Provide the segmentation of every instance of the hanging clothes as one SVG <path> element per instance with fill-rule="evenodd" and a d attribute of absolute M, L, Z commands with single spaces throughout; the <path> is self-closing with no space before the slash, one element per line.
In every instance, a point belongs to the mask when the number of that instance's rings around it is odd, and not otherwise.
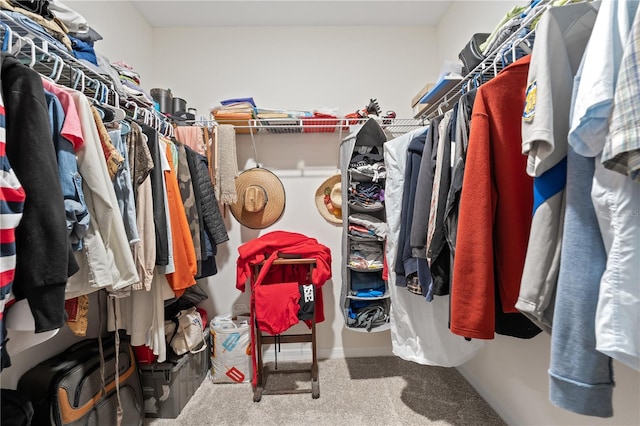
<path fill-rule="evenodd" d="M 221 244 L 229 240 L 229 237 L 219 207 L 217 199 L 215 197 L 213 186 L 209 178 L 209 174 L 206 157 L 198 154 L 187 146 L 185 149 L 198 209 L 200 224 L 201 235 L 202 263 L 198 278 L 214 275 L 218 272 L 215 257 L 217 253 L 217 245 Z"/>
<path fill-rule="evenodd" d="M 532 223 L 518 300 L 515 307 L 546 331 L 551 332 L 562 243 L 565 205 L 566 159 L 568 142 L 569 120 L 573 79 L 578 69 L 598 12 L 591 3 L 581 3 L 552 9 L 542 16 L 536 31 L 536 41 L 532 54 L 527 87 L 528 97 L 522 120 L 522 153 L 528 156 L 527 173 L 534 178 L 534 203 Z"/>
<path fill-rule="evenodd" d="M 63 196 L 58 175 L 56 156 L 49 128 L 47 108 L 40 76 L 15 58 L 2 52 L 2 92 L 4 97 L 6 120 L 6 155 L 29 200 L 25 205 L 20 226 L 16 230 L 16 264 L 13 288 L 17 299 L 28 299 L 35 321 L 35 332 L 42 332 L 59 328 L 65 324 L 64 300 L 67 277 L 78 271 L 78 266 L 70 252 L 67 231 Z"/>
<path fill-rule="evenodd" d="M 15 275 L 16 257 L 16 238 L 15 231 L 22 218 L 26 195 L 6 155 L 6 125 L 4 101 L 0 90 L 0 234 L 2 238 L 2 249 L 0 253 L 0 371 L 11 365 L 10 359 L 6 349 L 7 333 L 4 317 L 5 306 L 10 296 Z M 3 60 L 0 56 L 0 65 Z"/>
<path fill-rule="evenodd" d="M 416 279 L 421 289 L 418 293 L 426 297 L 432 284 L 432 278 L 427 259 L 427 240 L 429 216 L 430 212 L 439 135 L 439 129 L 443 116 L 438 116 L 430 121 L 429 129 L 423 142 L 419 140 L 414 140 L 410 143 L 408 153 L 410 160 L 406 169 L 405 184 L 405 194 L 410 194 L 414 191 L 415 196 L 404 197 L 402 210 L 403 214 L 400 242 L 401 256 L 399 252 L 396 264 L 396 272 L 404 270 L 405 279 L 413 281 L 408 283 L 408 289 L 416 288 Z M 400 277 L 397 282 L 401 286 L 404 282 Z M 400 261 L 404 264 L 399 268 Z"/>
<path fill-rule="evenodd" d="M 606 1 L 601 5 L 585 55 L 583 75 L 580 83 L 569 135 L 569 140 L 576 152 L 584 156 L 597 158 L 591 196 L 607 253 L 607 266 L 601 279 L 596 316 L 596 349 L 614 358 L 640 372 L 640 337 L 637 331 L 640 320 L 640 249 L 640 227 L 637 222 L 640 209 L 640 185 L 625 175 L 607 169 L 602 163 L 603 150 L 608 145 L 610 118 L 616 90 L 627 90 L 623 87 L 618 88 L 618 77 L 626 45 L 639 7 L 637 1 L 626 0 L 622 1 Z M 633 41 L 629 45 L 631 49 L 635 49 Z M 637 62 L 631 59 L 633 68 Z"/>
<path fill-rule="evenodd" d="M 201 234 L 199 213 L 194 190 L 186 152 L 185 145 L 181 143 L 176 143 L 178 154 L 178 161 L 176 175 L 178 181 L 181 198 L 182 199 L 195 251 L 197 266 L 197 271 L 196 275 L 200 275 L 202 267 L 202 243 L 200 238 Z"/>
<path fill-rule="evenodd" d="M 481 340 L 468 341 L 451 333 L 448 328 L 449 306 L 449 296 L 436 297 L 432 302 L 426 303 L 425 299 L 416 296 L 396 285 L 397 274 L 391 273 L 388 277 L 388 288 L 391 300 L 390 321 L 391 340 L 393 354 L 405 360 L 416 362 L 420 364 L 450 367 L 458 366 L 471 359 L 484 344 Z M 394 264 L 399 251 L 398 247 L 400 236 L 405 170 L 408 165 L 407 149 L 411 140 L 425 134 L 427 129 L 421 128 L 384 143 L 384 160 L 387 172 L 385 201 L 386 217 L 388 229 L 385 251 L 388 263 Z"/>
<path fill-rule="evenodd" d="M 401 210 L 401 226 L 398 247 L 398 255 L 395 262 L 396 285 L 403 287 L 407 287 L 407 281 L 411 275 L 414 281 L 417 281 L 417 274 L 418 268 L 416 258 L 411 255 L 410 235 L 415 232 L 413 227 L 414 203 L 417 196 L 418 174 L 421 166 L 421 162 L 427 138 L 427 133 L 432 131 L 433 126 L 430 126 L 428 131 L 420 133 L 414 135 L 409 144 L 407 150 L 407 165 L 405 169 L 405 176 L 403 188 L 403 194 L 408 195 L 403 198 Z M 429 282 L 423 283 L 421 281 L 422 294 L 426 294 L 428 288 Z M 431 146 L 427 149 L 430 158 Z M 424 223 L 425 236 L 426 234 L 426 220 Z M 426 248 L 423 261 L 426 262 Z M 427 185 L 430 190 L 433 185 Z M 422 206 L 429 205 L 429 203 L 419 205 Z"/>
<path fill-rule="evenodd" d="M 441 128 L 436 157 L 436 165 L 433 180 L 433 186 L 429 211 L 427 237 L 426 235 L 427 258 L 432 279 L 426 294 L 427 301 L 431 301 L 434 295 L 439 296 L 448 295 L 450 290 L 450 258 L 449 249 L 446 243 L 444 223 L 444 216 L 449 187 L 451 182 L 451 155 L 452 133 L 455 128 L 457 104 L 453 109 L 446 113 L 440 127 Z M 420 277 L 420 263 L 418 272 Z"/>
<path fill-rule="evenodd" d="M 455 132 L 455 150 L 453 154 L 452 165 L 452 173 L 445 211 L 447 239 L 450 252 L 450 263 L 452 266 L 455 254 L 459 212 L 459 206 L 468 147 L 470 122 L 477 89 L 473 89 L 466 93 L 459 99 Z"/>
<path fill-rule="evenodd" d="M 526 158 L 521 153 L 521 128 L 520 121 L 530 57 L 526 56 L 506 68 L 495 78 L 479 88 L 474 105 L 461 199 L 451 299 L 451 332 L 470 338 L 492 339 L 495 333 L 527 338 L 537 335 L 541 330 L 515 309 L 519 290 L 530 227 L 533 195 L 533 181 L 525 172 Z"/>
<path fill-rule="evenodd" d="M 136 216 L 136 223 L 141 242 L 132 248 L 133 255 L 140 281 L 131 288 L 137 290 L 143 289 L 150 290 L 156 262 L 156 233 L 154 219 L 153 196 L 151 180 L 151 172 L 154 167 L 153 160 L 140 126 L 134 122 L 128 122 L 130 129 L 126 136 L 126 142 L 132 181 Z"/>
<path fill-rule="evenodd" d="M 147 146 L 152 158 L 154 167 L 151 171 L 152 198 L 153 202 L 153 214 L 155 226 L 156 240 L 156 265 L 165 266 L 169 264 L 168 220 L 165 208 L 166 202 L 166 191 L 164 185 L 164 174 L 162 164 L 162 153 L 159 148 L 157 131 L 148 125 L 141 125 L 142 131 L 147 139 Z"/>
<path fill-rule="evenodd" d="M 70 91 L 79 114 L 85 145 L 77 154 L 79 170 L 85 182 L 85 199 L 92 219 L 85 239 L 82 253 L 76 252 L 76 259 L 81 268 L 80 272 L 69 279 L 67 290 L 67 297 L 72 297 L 93 292 L 101 288 L 108 287 L 113 290 L 125 289 L 140 281 L 139 279 L 123 221 L 118 208 L 118 202 L 105 159 L 105 155 L 96 123 L 88 100 L 84 94 L 74 91 Z"/>
<path fill-rule="evenodd" d="M 171 229 L 173 252 L 173 256 L 175 264 L 175 271 L 167 274 L 167 281 L 178 297 L 183 293 L 186 288 L 196 284 L 195 277 L 197 273 L 197 264 L 195 251 L 183 202 L 180 196 L 180 192 L 178 182 L 176 177 L 174 165 L 172 160 L 171 141 L 160 139 L 160 146 L 166 154 L 166 158 L 169 164 L 169 169 L 165 171 L 165 175 L 167 192 L 167 200 L 169 208 L 169 218 Z"/>

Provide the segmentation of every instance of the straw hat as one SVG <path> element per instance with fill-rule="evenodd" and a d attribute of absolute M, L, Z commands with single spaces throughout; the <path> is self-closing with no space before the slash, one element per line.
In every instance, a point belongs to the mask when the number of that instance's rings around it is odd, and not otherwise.
<path fill-rule="evenodd" d="M 330 223 L 337 225 L 342 225 L 342 209 L 341 174 L 337 174 L 325 180 L 317 189 L 315 195 L 315 203 L 318 210 L 322 217 Z"/>
<path fill-rule="evenodd" d="M 252 168 L 241 173 L 235 180 L 236 191 L 238 195 L 238 199 L 235 203 L 230 205 L 230 209 L 233 216 L 243 225 L 252 229 L 262 229 L 267 227 L 278 221 L 284 212 L 285 204 L 285 191 L 282 183 L 278 177 L 270 171 L 263 168 Z"/>

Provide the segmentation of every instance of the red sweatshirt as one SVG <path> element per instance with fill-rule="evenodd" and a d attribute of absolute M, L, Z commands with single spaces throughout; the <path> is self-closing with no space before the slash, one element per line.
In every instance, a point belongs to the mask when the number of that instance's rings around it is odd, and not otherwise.
<path fill-rule="evenodd" d="M 270 283 L 286 283 L 296 282 L 300 284 L 306 283 L 306 276 L 309 269 L 308 265 L 271 265 L 281 254 L 298 255 L 303 258 L 314 258 L 316 262 L 311 279 L 312 283 L 319 288 L 331 277 L 331 253 L 329 248 L 319 243 L 314 239 L 301 234 L 282 231 L 273 231 L 240 246 L 237 262 L 237 277 L 236 286 L 239 290 L 244 291 L 247 280 L 252 277 L 254 265 L 265 260 L 259 275 L 253 282 L 253 286 Z M 322 291 L 316 291 L 315 306 L 315 317 L 317 323 L 324 320 L 322 296 Z M 252 356 L 254 376 L 252 382 L 254 387 L 257 383 L 256 352 L 255 344 L 254 327 L 251 327 L 252 335 Z M 282 296 L 285 301 L 289 296 L 285 293 L 290 290 L 288 286 L 282 285 Z M 254 292 L 252 291 L 251 309 L 252 323 L 255 307 Z M 271 291 L 271 297 L 279 297 L 275 295 Z"/>

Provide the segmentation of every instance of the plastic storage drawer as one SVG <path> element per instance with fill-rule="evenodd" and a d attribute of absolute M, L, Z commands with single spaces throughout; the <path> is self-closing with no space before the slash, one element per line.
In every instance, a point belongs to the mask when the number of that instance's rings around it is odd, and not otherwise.
<path fill-rule="evenodd" d="M 152 418 L 176 418 L 206 377 L 209 368 L 210 350 L 208 349 L 195 354 L 186 354 L 180 358 L 177 364 L 169 362 L 138 365 L 141 375 L 144 403 L 145 417 Z"/>

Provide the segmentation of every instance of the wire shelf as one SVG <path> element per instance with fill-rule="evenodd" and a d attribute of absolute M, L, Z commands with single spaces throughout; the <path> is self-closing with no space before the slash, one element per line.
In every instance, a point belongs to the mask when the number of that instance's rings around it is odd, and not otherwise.
<path fill-rule="evenodd" d="M 523 20 L 519 28 L 504 41 L 490 52 L 482 62 L 452 87 L 419 111 L 414 118 L 427 121 L 451 109 L 461 96 L 471 90 L 494 78 L 501 70 L 516 60 L 516 49 L 521 49 L 527 53 L 531 52 L 532 44 L 531 40 L 535 29 L 534 23 L 551 5 L 543 1 L 530 11 Z"/>
<path fill-rule="evenodd" d="M 270 133 L 285 134 L 301 134 L 318 133 L 347 134 L 370 119 L 369 117 L 352 119 L 342 118 L 324 118 L 303 117 L 299 118 L 287 118 L 255 119 L 247 120 L 245 124 L 233 124 L 239 133 L 264 134 Z M 394 136 L 403 134 L 424 126 L 424 121 L 411 118 L 407 119 L 393 118 L 372 118 L 378 120 L 382 128 Z M 222 124 L 214 121 L 213 124 Z"/>

